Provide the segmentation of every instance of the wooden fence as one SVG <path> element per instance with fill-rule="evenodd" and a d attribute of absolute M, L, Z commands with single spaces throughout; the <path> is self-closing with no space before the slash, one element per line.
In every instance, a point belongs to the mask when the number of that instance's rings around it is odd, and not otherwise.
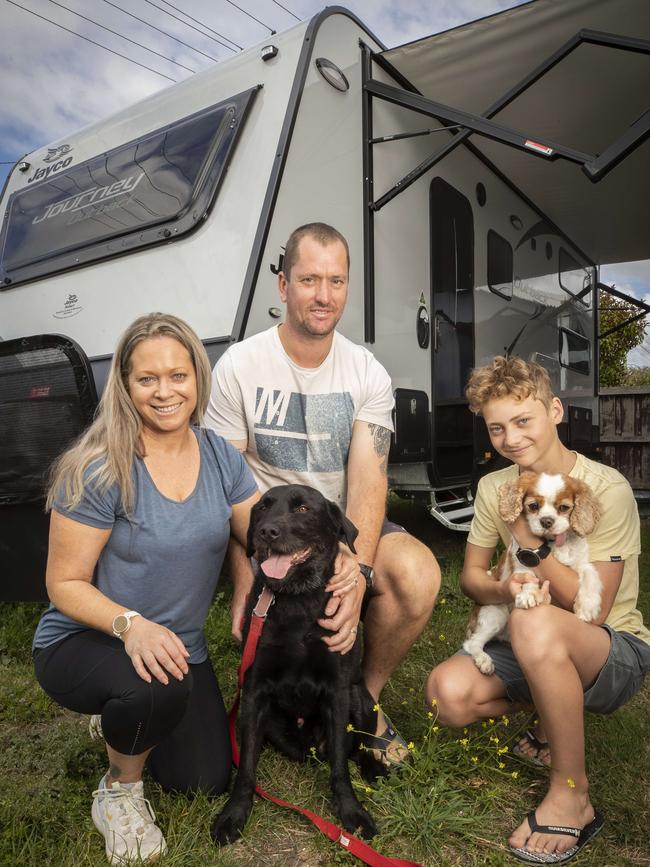
<path fill-rule="evenodd" d="M 600 395 L 600 441 L 603 462 L 618 469 L 629 481 L 634 490 L 650 491 L 650 387 L 632 389 L 602 388 Z"/>

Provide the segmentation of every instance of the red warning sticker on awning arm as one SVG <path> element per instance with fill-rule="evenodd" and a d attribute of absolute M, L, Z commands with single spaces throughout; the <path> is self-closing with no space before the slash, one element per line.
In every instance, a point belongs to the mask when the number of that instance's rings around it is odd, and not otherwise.
<path fill-rule="evenodd" d="M 553 154 L 553 148 L 544 145 L 531 140 L 526 140 L 524 144 L 529 148 L 545 155 L 549 156 Z"/>

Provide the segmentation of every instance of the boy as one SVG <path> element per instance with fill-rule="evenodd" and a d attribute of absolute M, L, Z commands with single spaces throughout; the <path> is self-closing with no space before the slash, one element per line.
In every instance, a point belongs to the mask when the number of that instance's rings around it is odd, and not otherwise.
<path fill-rule="evenodd" d="M 557 427 L 563 416 L 562 402 L 552 394 L 548 373 L 542 366 L 517 358 L 496 357 L 491 364 L 473 371 L 466 391 L 471 411 L 484 417 L 493 448 L 514 465 L 487 475 L 479 483 L 461 580 L 462 590 L 479 604 L 512 603 L 521 586 L 521 574 L 498 584 L 487 573 L 499 537 L 507 546 L 513 536 L 521 548 L 538 549 L 544 541 L 532 534 L 523 516 L 507 527 L 497 513 L 497 488 L 524 471 L 568 474 L 587 483 L 601 502 L 603 514 L 588 542 L 591 559 L 604 585 L 599 618 L 590 624 L 580 620 L 571 612 L 579 581 L 575 572 L 541 549 L 539 564 L 532 569 L 542 603 L 531 609 L 513 609 L 509 622 L 511 644 L 493 641 L 485 647 L 495 662 L 495 674 L 483 675 L 463 650 L 433 669 L 427 683 L 427 701 L 436 700 L 440 721 L 449 726 L 463 726 L 480 719 L 505 714 L 515 705 L 534 705 L 540 724 L 520 742 L 518 753 L 551 767 L 549 790 L 538 808 L 525 819 L 509 838 L 511 853 L 521 860 L 537 863 L 558 863 L 569 860 L 602 828 L 603 819 L 590 803 L 584 756 L 583 710 L 611 713 L 637 693 L 650 666 L 650 635 L 637 608 L 640 532 L 638 513 L 630 485 L 618 472 L 567 449 L 558 438 Z"/>

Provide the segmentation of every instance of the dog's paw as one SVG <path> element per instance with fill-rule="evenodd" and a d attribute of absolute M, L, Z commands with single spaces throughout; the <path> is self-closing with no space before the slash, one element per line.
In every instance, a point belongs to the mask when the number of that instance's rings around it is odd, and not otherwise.
<path fill-rule="evenodd" d="M 495 669 L 493 661 L 489 655 L 484 651 L 480 651 L 473 656 L 474 661 L 480 672 L 486 675 L 490 675 L 494 673 Z"/>
<path fill-rule="evenodd" d="M 353 802 L 341 807 L 337 812 L 344 828 L 351 833 L 358 833 L 366 840 L 372 839 L 377 833 L 377 828 L 373 819 L 367 811 L 357 802 Z"/>
<path fill-rule="evenodd" d="M 214 842 L 220 845 L 226 845 L 234 842 L 241 837 L 248 815 L 248 811 L 237 808 L 231 808 L 231 802 L 229 802 L 219 816 L 216 818 L 211 827 L 211 835 Z"/>
<path fill-rule="evenodd" d="M 537 606 L 539 603 L 537 594 L 533 588 L 529 589 L 525 584 L 521 591 L 515 596 L 514 605 L 515 608 L 525 609 L 529 609 Z"/>

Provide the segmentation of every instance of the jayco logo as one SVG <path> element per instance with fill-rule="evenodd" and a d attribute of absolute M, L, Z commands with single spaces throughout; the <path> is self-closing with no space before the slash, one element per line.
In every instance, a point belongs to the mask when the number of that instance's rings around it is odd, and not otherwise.
<path fill-rule="evenodd" d="M 31 224 L 37 224 L 56 217 L 63 213 L 73 213 L 89 206 L 112 199 L 124 193 L 133 191 L 137 187 L 145 172 L 141 173 L 116 182 L 108 186 L 97 188 L 66 198 L 47 206 L 44 212 L 33 219 Z"/>
<path fill-rule="evenodd" d="M 32 177 L 28 179 L 28 183 L 44 179 L 51 175 L 64 169 L 72 163 L 73 157 L 68 155 L 72 149 L 71 145 L 65 144 L 58 147 L 48 149 L 47 155 L 43 158 L 43 162 L 48 163 L 48 166 L 38 169 Z"/>

